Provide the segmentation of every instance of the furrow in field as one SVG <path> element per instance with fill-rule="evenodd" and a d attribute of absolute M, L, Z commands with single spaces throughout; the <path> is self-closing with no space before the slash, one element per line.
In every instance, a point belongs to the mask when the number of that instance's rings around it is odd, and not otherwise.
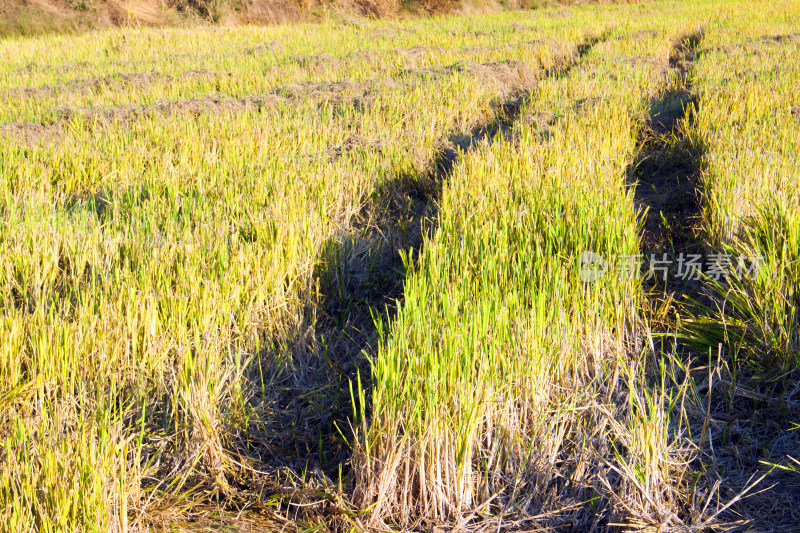
<path fill-rule="evenodd" d="M 695 234 L 700 222 L 700 187 L 703 156 L 703 147 L 697 145 L 691 136 L 688 124 L 697 99 L 691 92 L 691 68 L 702 38 L 702 32 L 698 31 L 679 38 L 669 58 L 669 68 L 662 88 L 649 102 L 649 115 L 638 140 L 639 153 L 627 172 L 635 184 L 635 202 L 643 217 L 643 232 L 640 247 L 642 264 L 645 269 L 646 285 L 654 288 L 661 298 L 682 300 L 686 297 L 699 298 L 700 283 L 676 269 L 678 261 L 703 252 Z M 660 270 L 649 270 L 657 266 Z"/>
<path fill-rule="evenodd" d="M 636 120 L 643 98 L 660 79 L 659 61 L 638 63 L 631 72 L 618 70 L 607 58 L 623 53 L 667 58 L 669 45 L 663 28 L 653 36 L 624 44 L 613 40 L 601 42 L 565 75 L 548 77 L 511 116 L 552 116 L 545 136 L 535 120 L 496 124 L 497 129 L 510 131 L 460 157 L 447 172 L 434 229 L 427 235 L 404 284 L 403 300 L 395 318 L 377 327 L 382 338 L 372 363 L 373 383 L 369 405 L 359 417 L 355 456 L 356 502 L 370 509 L 370 525 L 376 528 L 404 528 L 443 524 L 499 527 L 507 520 L 520 527 L 545 527 L 568 523 L 582 531 L 633 518 L 617 507 L 622 499 L 653 524 L 663 521 L 678 490 L 665 482 L 672 449 L 664 433 L 664 416 L 638 387 L 642 370 L 635 342 L 639 295 L 636 281 L 610 275 L 592 284 L 579 279 L 576 264 L 583 251 L 593 249 L 604 256 L 631 254 L 637 245 L 635 209 L 625 185 L 625 169 L 635 155 Z M 634 490 L 626 478 L 635 470 L 646 480 Z M 566 504 L 592 500 L 592 506 Z"/>
<path fill-rule="evenodd" d="M 713 211 L 714 206 L 700 203 L 714 201 L 713 180 L 721 179 L 718 168 L 709 167 L 720 147 L 712 144 L 697 124 L 706 123 L 710 106 L 697 92 L 708 94 L 709 86 L 694 87 L 695 69 L 705 53 L 731 53 L 736 47 L 714 45 L 699 30 L 683 37 L 677 42 L 669 61 L 670 73 L 663 88 L 650 103 L 650 114 L 639 140 L 639 154 L 627 173 L 636 180 L 636 203 L 644 215 L 640 249 L 649 301 L 647 307 L 659 365 L 675 366 L 674 357 L 690 372 L 677 371 L 671 375 L 678 390 L 690 382 L 695 392 L 682 408 L 701 452 L 692 466 L 703 473 L 694 489 L 716 498 L 721 505 L 732 503 L 732 510 L 722 518 L 710 512 L 698 519 L 699 523 L 746 518 L 743 524 L 766 526 L 768 521 L 753 518 L 764 513 L 756 509 L 768 499 L 792 500 L 788 493 L 796 489 L 770 487 L 758 497 L 737 502 L 737 498 L 757 474 L 742 442 L 756 443 L 773 447 L 771 454 L 776 462 L 786 462 L 792 440 L 786 432 L 775 428 L 765 431 L 757 424 L 741 423 L 755 414 L 740 398 L 735 409 L 730 399 L 737 395 L 732 375 L 722 377 L 732 369 L 720 359 L 722 344 L 713 344 L 714 339 L 724 337 L 724 325 L 703 317 L 725 312 L 728 297 L 737 295 L 718 283 L 719 277 L 710 270 L 717 261 L 718 266 L 736 268 L 737 256 L 726 266 L 722 255 L 733 251 L 713 246 L 708 229 L 704 227 L 703 212 Z M 729 401 L 712 400 L 714 387 L 724 389 Z M 711 485 L 716 476 L 725 488 L 717 493 Z M 774 40 L 758 38 L 760 44 Z"/>
<path fill-rule="evenodd" d="M 800 521 L 800 465 L 796 462 L 800 443 L 796 429 L 800 414 L 799 392 L 800 338 L 800 196 L 798 190 L 800 123 L 795 109 L 800 103 L 796 87 L 800 74 L 797 6 L 751 6 L 713 29 L 702 44 L 703 54 L 693 67 L 693 90 L 696 94 L 696 112 L 686 131 L 703 148 L 702 197 L 699 228 L 709 260 L 703 266 L 702 282 L 707 298 L 683 307 L 679 332 L 697 360 L 689 374 L 697 382 L 688 413 L 695 426 L 702 464 L 709 484 L 718 479 L 718 500 L 731 502 L 720 510 L 720 517 L 748 530 L 790 530 Z"/>
<path fill-rule="evenodd" d="M 532 76 L 527 76 L 525 82 L 517 84 L 511 82 L 512 76 L 504 76 L 511 93 L 510 97 L 495 107 L 494 120 L 477 126 L 465 135 L 461 133 L 449 135 L 440 155 L 434 163 L 438 175 L 436 181 L 444 182 L 460 156 L 474 150 L 483 141 L 493 142 L 500 135 L 507 136 L 512 135 L 512 127 L 520 119 L 520 114 L 532 97 L 539 80 Z M 577 66 L 596 44 L 608 38 L 609 32 L 605 32 L 597 36 L 590 37 L 576 47 L 575 53 L 553 66 L 543 71 L 541 78 L 553 78 L 567 76 L 571 70 Z M 490 65 L 477 65 L 478 69 L 498 67 L 498 62 Z M 507 63 L 501 63 L 503 70 L 507 70 Z"/>
<path fill-rule="evenodd" d="M 436 156 L 426 166 L 427 174 L 421 176 L 407 175 L 394 176 L 377 189 L 353 222 L 350 231 L 339 234 L 326 245 L 315 275 L 319 280 L 320 294 L 305 313 L 313 314 L 316 325 L 313 338 L 299 340 L 315 348 L 324 356 L 317 358 L 304 358 L 303 369 L 304 385 L 274 389 L 277 395 L 273 400 L 279 414 L 270 437 L 280 441 L 279 447 L 303 450 L 314 446 L 315 435 L 323 434 L 327 443 L 338 431 L 332 425 L 335 421 L 346 434 L 353 419 L 351 397 L 347 394 L 349 383 L 356 384 L 360 376 L 366 387 L 370 369 L 362 354 L 375 355 L 378 322 L 392 319 L 402 303 L 408 262 L 421 254 L 425 235 L 436 229 L 437 203 L 442 189 L 460 159 L 480 148 L 488 146 L 506 136 L 540 80 L 563 76 L 578 65 L 595 44 L 607 36 L 589 38 L 575 47 L 572 54 L 538 76 L 529 78 L 522 87 L 508 83 L 506 100 L 495 106 L 491 119 L 476 125 L 466 132 L 454 132 L 446 134 Z M 335 444 L 326 446 L 330 461 L 312 461 L 330 477 L 335 477 L 337 464 L 347 456 L 347 449 L 341 440 L 333 439 Z M 309 400 L 313 397 L 332 401 L 325 417 L 320 417 L 319 409 Z M 288 435 L 278 429 L 294 425 L 309 425 L 315 429 Z M 329 391 L 342 391 L 339 397 Z M 368 398 L 370 394 L 368 387 L 364 392 Z"/>

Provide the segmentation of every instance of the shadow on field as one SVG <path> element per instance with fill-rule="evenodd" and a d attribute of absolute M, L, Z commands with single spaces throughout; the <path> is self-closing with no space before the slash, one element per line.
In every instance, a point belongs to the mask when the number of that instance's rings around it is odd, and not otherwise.
<path fill-rule="evenodd" d="M 703 34 L 693 33 L 682 38 L 675 44 L 668 64 L 678 83 L 669 86 L 649 102 L 649 115 L 638 140 L 639 151 L 636 159 L 627 171 L 630 185 L 635 185 L 635 206 L 643 212 L 643 233 L 639 250 L 646 268 L 651 258 L 662 259 L 665 253 L 670 260 L 678 256 L 702 253 L 702 245 L 697 238 L 700 215 L 700 180 L 706 148 L 690 135 L 689 126 L 696 110 L 696 98 L 691 92 L 690 71 Z M 663 297 L 678 298 L 685 296 L 699 297 L 700 283 L 680 279 L 675 270 L 670 270 L 666 283 L 660 287 L 651 287 L 661 291 Z"/>
<path fill-rule="evenodd" d="M 718 358 L 717 347 L 709 354 L 709 345 L 698 342 L 686 320 L 695 321 L 725 313 L 725 299 L 711 291 L 708 280 L 693 277 L 678 261 L 681 256 L 699 258 L 699 269 L 706 273 L 714 248 L 703 241 L 700 227 L 702 190 L 701 176 L 705 169 L 704 160 L 708 148 L 691 131 L 691 125 L 698 112 L 697 99 L 692 93 L 691 75 L 692 63 L 698 56 L 702 33 L 692 33 L 675 43 L 669 66 L 679 82 L 650 101 L 649 117 L 639 140 L 639 156 L 628 169 L 629 183 L 635 186 L 635 205 L 643 211 L 643 231 L 640 248 L 645 271 L 652 260 L 658 261 L 666 256 L 671 262 L 667 274 L 656 273 L 657 280 L 645 280 L 644 285 L 650 297 L 652 331 L 657 355 L 667 361 L 672 353 L 687 366 L 687 375 L 696 385 L 695 397 L 684 407 L 699 453 L 691 465 L 698 476 L 694 492 L 707 502 L 716 501 L 718 509 L 728 502 L 731 506 L 717 515 L 710 511 L 717 523 L 727 521 L 726 530 L 778 530 L 779 524 L 796 525 L 795 509 L 800 509 L 800 484 L 795 474 L 776 472 L 760 485 L 752 485 L 769 472 L 771 464 L 786 464 L 789 457 L 796 456 L 800 442 L 787 426 L 787 421 L 797 418 L 800 407 L 789 405 L 770 383 L 763 383 L 733 362 Z"/>
<path fill-rule="evenodd" d="M 348 231 L 342 231 L 323 248 L 315 274 L 319 291 L 304 312 L 304 322 L 297 335 L 286 344 L 293 360 L 271 388 L 276 395 L 261 400 L 273 403 L 274 419 L 261 434 L 266 441 L 269 457 L 264 457 L 266 465 L 284 473 L 279 477 L 284 488 L 291 479 L 293 491 L 277 490 L 277 486 L 263 486 L 264 493 L 286 494 L 280 509 L 297 512 L 300 504 L 306 516 L 322 517 L 342 512 L 341 506 L 330 503 L 341 498 L 341 484 L 347 484 L 348 464 L 351 453 L 347 441 L 352 434 L 353 419 L 363 413 L 370 418 L 370 358 L 377 355 L 377 334 L 375 318 L 391 319 L 401 304 L 408 267 L 405 257 L 413 260 L 421 254 L 425 235 L 436 228 L 437 201 L 458 160 L 482 143 L 492 143 L 508 135 L 535 87 L 516 92 L 495 107 L 492 120 L 464 132 L 452 132 L 447 137 L 435 158 L 428 163 L 426 172 L 400 175 L 385 179 L 377 188 Z M 545 73 L 546 77 L 565 76 L 601 38 L 588 39 L 563 63 Z M 364 391 L 360 400 L 358 390 Z"/>

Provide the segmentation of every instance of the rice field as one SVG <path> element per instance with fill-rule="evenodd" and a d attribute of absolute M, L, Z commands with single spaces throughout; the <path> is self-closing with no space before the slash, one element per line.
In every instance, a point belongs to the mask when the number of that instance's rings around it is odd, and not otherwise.
<path fill-rule="evenodd" d="M 705 531 L 790 530 L 800 522 L 800 154 L 800 1 L 657 1 L 628 4 L 582 5 L 478 15 L 242 27 L 126 28 L 75 35 L 0 40 L 0 531 Z"/>

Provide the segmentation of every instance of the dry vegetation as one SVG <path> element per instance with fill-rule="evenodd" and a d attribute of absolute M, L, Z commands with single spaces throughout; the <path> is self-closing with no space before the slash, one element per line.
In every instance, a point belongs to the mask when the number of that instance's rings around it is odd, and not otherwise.
<path fill-rule="evenodd" d="M 800 269 L 800 96 L 800 4 L 706 0 L 515 11 L 477 16 L 264 27 L 126 28 L 80 35 L 0 40 L 0 504 L 0 531 L 209 531 L 213 530 L 429 531 L 788 530 L 800 523 L 799 431 Z M 756 274 L 655 282 L 623 259 L 664 253 L 730 254 L 763 258 Z M 581 258 L 587 249 L 608 259 L 608 273 L 587 284 Z"/>
<path fill-rule="evenodd" d="M 574 3 L 573 0 L 0 0 L 0 37 L 14 37 L 58 33 L 73 34 L 95 29 L 130 26 L 180 26 L 204 24 L 263 24 L 330 21 L 359 24 L 361 19 L 413 17 L 452 13 L 470 14 L 495 12 L 506 9 L 531 9 Z"/>

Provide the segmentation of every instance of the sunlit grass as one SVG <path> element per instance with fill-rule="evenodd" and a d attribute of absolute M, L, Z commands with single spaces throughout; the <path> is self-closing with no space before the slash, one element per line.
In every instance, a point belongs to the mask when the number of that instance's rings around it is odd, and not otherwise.
<path fill-rule="evenodd" d="M 78 116 L 36 143 L 7 138 L 0 149 L 3 225 L 10 229 L 0 240 L 3 263 L 2 320 L 4 424 L 6 458 L 1 475 L 5 528 L 69 530 L 90 524 L 102 530 L 123 528 L 128 519 L 127 504 L 137 507 L 152 500 L 152 479 L 158 479 L 157 491 L 175 498 L 202 479 L 220 491 L 229 491 L 228 476 L 246 459 L 239 456 L 250 431 L 270 422 L 270 380 L 292 373 L 292 342 L 320 288 L 316 273 L 323 250 L 336 243 L 378 188 L 408 174 L 424 180 L 447 137 L 492 119 L 494 105 L 534 79 L 495 79 L 460 68 L 449 68 L 398 87 L 386 85 L 367 106 L 308 98 L 258 109 L 246 108 L 194 114 L 187 112 L 134 116 L 130 121 L 96 123 L 92 116 Z M 549 38 L 519 51 L 533 76 L 572 54 L 584 35 L 584 19 L 558 19 L 537 30 Z M 147 50 L 165 33 L 153 30 L 91 35 L 74 41 L 90 50 L 95 39 L 119 39 L 120 49 Z M 361 49 L 366 36 L 318 26 L 316 31 Z M 3 44 L 25 58 L 25 48 L 39 46 L 39 40 Z M 193 33 L 176 30 L 167 37 L 177 43 L 198 38 Z M 260 84 L 256 71 L 236 71 L 224 61 L 221 66 Z M 79 48 L 58 59 L 67 64 L 81 61 Z M 244 30 L 250 37 L 298 30 Z M 244 54 L 238 32 L 227 34 Z M 15 110 L 21 120 L 29 119 L 25 105 Z M 500 28 L 511 19 L 501 17 L 491 23 Z M 421 39 L 431 39 L 429 26 Z"/>
<path fill-rule="evenodd" d="M 512 139 L 501 138 L 464 158 L 445 185 L 437 229 L 429 238 L 406 283 L 403 308 L 390 327 L 373 364 L 374 380 L 372 419 L 359 436 L 357 489 L 362 505 L 374 504 L 373 521 L 409 525 L 415 516 L 458 521 L 477 508 L 490 515 L 520 505 L 533 515 L 569 513 L 555 493 L 579 501 L 593 497 L 625 499 L 656 521 L 669 476 L 668 416 L 659 401 L 641 395 L 639 381 L 643 367 L 637 343 L 642 295 L 637 278 L 616 276 L 616 259 L 637 254 L 639 228 L 625 169 L 634 159 L 641 116 L 649 96 L 666 80 L 659 65 L 666 62 L 674 36 L 656 25 L 649 37 L 627 41 L 616 31 L 595 46 L 568 75 L 543 82 L 520 113 L 551 117 L 550 125 L 518 122 Z M 609 259 L 612 272 L 591 284 L 578 278 L 578 258 L 585 249 Z M 602 485 L 605 461 L 633 484 Z M 559 468 L 573 472 L 568 481 L 556 481 Z M 630 405 L 615 404 L 618 393 L 629 399 Z"/>
<path fill-rule="evenodd" d="M 696 339 L 715 348 L 721 341 L 729 354 L 769 374 L 783 373 L 797 368 L 800 351 L 800 285 L 800 196 L 798 189 L 800 110 L 796 82 L 800 69 L 797 59 L 800 48 L 797 23 L 786 19 L 782 10 L 750 11 L 747 19 L 734 19 L 712 34 L 696 69 L 695 86 L 700 98 L 692 132 L 708 149 L 702 186 L 704 194 L 703 229 L 712 249 L 730 255 L 735 267 L 742 258 L 748 263 L 748 270 L 713 285 L 719 300 L 711 315 L 689 323 Z"/>
<path fill-rule="evenodd" d="M 797 189 L 797 40 L 767 42 L 757 54 L 733 54 L 748 37 L 798 31 L 775 11 L 748 8 L 734 14 L 726 1 L 660 2 L 357 24 L 185 29 L 126 29 L 68 36 L 0 41 L 0 519 L 2 531 L 124 531 L 159 523 L 159 513 L 194 518 L 195 507 L 242 518 L 255 509 L 291 526 L 301 510 L 335 500 L 337 519 L 389 528 L 464 522 L 480 517 L 539 516 L 543 524 L 569 519 L 576 528 L 603 520 L 654 528 L 677 519 L 674 510 L 687 503 L 681 419 L 672 412 L 677 401 L 653 366 L 640 279 L 615 275 L 621 257 L 639 254 L 641 225 L 628 178 L 652 97 L 676 82 L 668 60 L 677 38 L 703 25 L 705 46 L 693 82 L 700 99 L 689 134 L 709 148 L 704 186 L 704 230 L 713 246 L 765 257 L 757 280 L 725 285 L 732 317 L 702 325 L 719 338 L 736 338 L 755 359 L 796 366 L 799 228 Z M 278 429 L 276 391 L 302 390 L 309 360 L 319 361 L 320 372 L 340 372 L 327 354 L 328 330 L 315 330 L 331 303 L 346 305 L 348 286 L 373 282 L 370 270 L 378 271 L 403 293 L 397 312 L 371 306 L 377 326 L 376 350 L 353 343 L 354 370 L 337 382 L 344 390 L 352 379 L 353 419 L 336 421 L 337 435 L 313 434 L 318 450 L 283 450 L 269 432 L 312 432 L 301 419 Z M 292 456 L 279 464 L 285 480 L 321 479 L 310 503 L 287 508 L 284 485 L 264 483 L 268 462 Z M 353 446 L 341 479 L 308 466 L 336 439 Z M 578 258 L 587 249 L 609 259 L 609 273 L 593 283 L 580 282 Z M 423 215 L 390 221 L 389 195 L 424 205 Z M 396 249 L 405 250 L 406 272 L 389 271 Z M 311 390 L 320 410 L 333 409 L 321 397 L 350 391 Z"/>

